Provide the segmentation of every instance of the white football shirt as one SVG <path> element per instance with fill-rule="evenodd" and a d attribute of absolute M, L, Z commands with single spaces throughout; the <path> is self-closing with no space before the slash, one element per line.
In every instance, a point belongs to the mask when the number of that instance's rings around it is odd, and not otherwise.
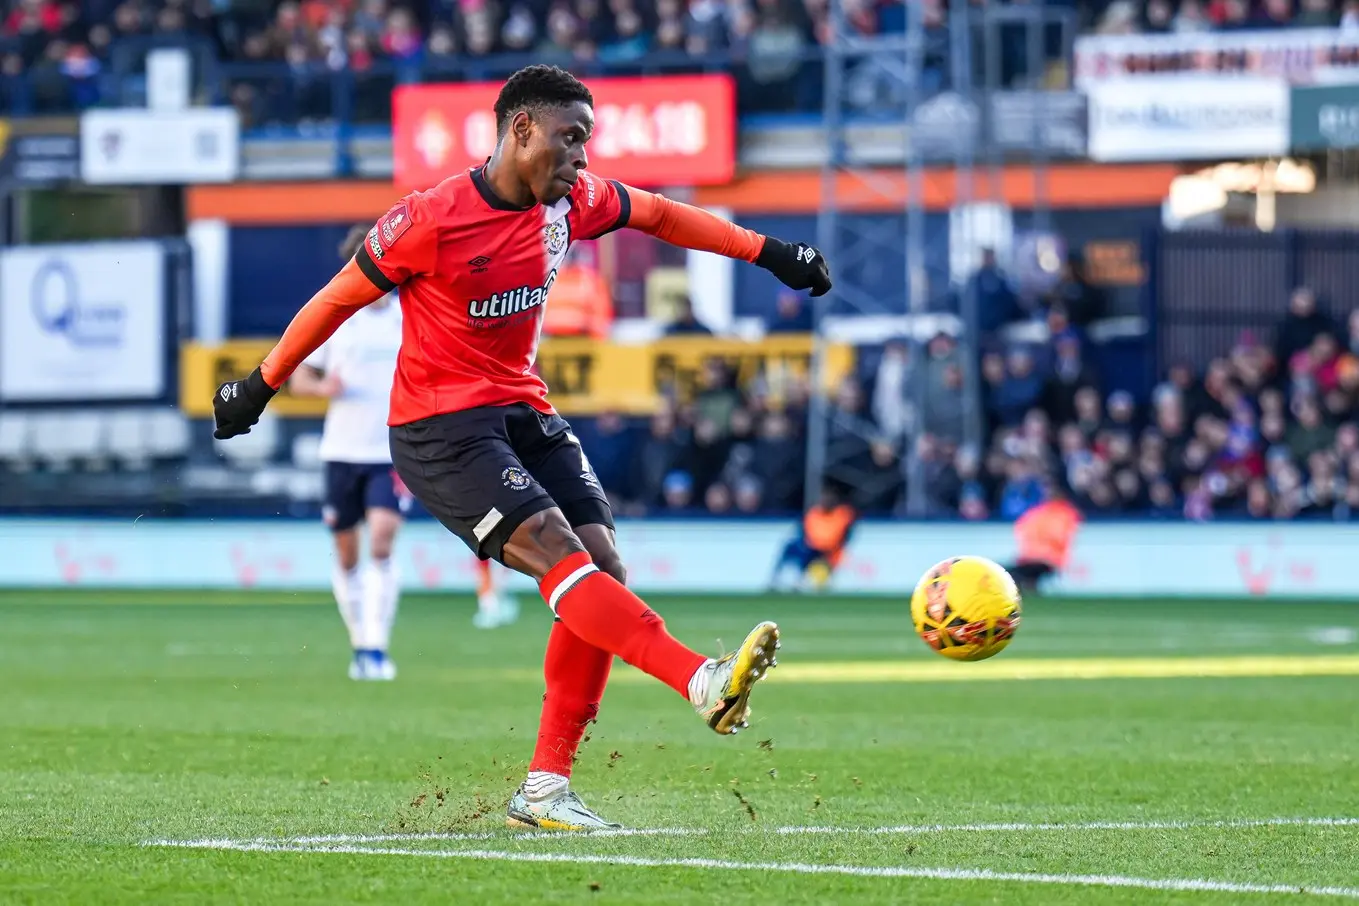
<path fill-rule="evenodd" d="M 387 304 L 379 308 L 372 304 L 356 312 L 315 352 L 305 360 L 305 364 L 337 378 L 343 386 L 343 392 L 329 401 L 319 453 L 324 461 L 360 464 L 385 464 L 391 462 L 387 422 L 392 388 L 402 333 L 401 310 L 394 292 L 387 297 Z"/>

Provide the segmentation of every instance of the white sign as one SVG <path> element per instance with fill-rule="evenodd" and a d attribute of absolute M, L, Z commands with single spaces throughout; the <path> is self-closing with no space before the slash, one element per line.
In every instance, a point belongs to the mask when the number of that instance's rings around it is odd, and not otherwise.
<path fill-rule="evenodd" d="M 192 108 L 173 112 L 125 108 L 87 111 L 81 117 L 81 160 L 83 181 L 92 184 L 144 184 L 165 185 L 228 182 L 237 178 L 240 168 L 240 129 L 238 112 L 230 108 Z"/>
<path fill-rule="evenodd" d="M 159 111 L 179 111 L 189 107 L 191 100 L 192 71 L 190 54 L 186 48 L 158 48 L 146 52 L 146 79 L 147 107 Z"/>
<path fill-rule="evenodd" d="M 147 519 L 134 522 L 0 519 L 0 587 L 118 587 L 330 589 L 333 550 L 322 524 L 285 520 L 220 523 Z M 1156 597 L 1276 597 L 1359 601 L 1359 571 L 1352 566 L 1359 530 L 1337 523 L 1203 525 L 1130 522 L 1090 524 L 1080 529 L 1068 568 L 1052 590 L 1058 595 Z M 793 523 L 726 521 L 695 522 L 619 520 L 617 544 L 629 571 L 629 585 L 642 593 L 759 594 L 767 587 L 776 558 L 793 532 Z M 916 581 L 930 565 L 953 555 L 979 554 L 1007 564 L 1016 554 L 1011 525 L 874 523 L 860 526 L 832 583 L 835 591 L 888 595 L 905 605 Z M 403 586 L 410 590 L 474 591 L 477 580 L 474 558 L 458 540 L 431 520 L 418 520 L 404 528 L 395 555 Z M 516 574 L 508 584 L 516 591 L 533 595 L 534 583 Z"/>
<path fill-rule="evenodd" d="M 1179 34 L 1086 36 L 1076 39 L 1074 50 L 1077 88 L 1085 90 L 1095 83 L 1112 80 L 1201 75 L 1233 75 L 1243 77 L 1276 77 L 1296 85 L 1359 82 L 1359 31 L 1334 29 L 1277 30 Z"/>
<path fill-rule="evenodd" d="M 1219 76 L 1215 77 L 1163 77 L 1099 83 L 1088 86 L 1089 154 L 1095 161 L 1233 159 L 1284 154 L 1289 146 L 1289 86 L 1283 80 Z"/>
<path fill-rule="evenodd" d="M 0 400 L 8 402 L 102 399 L 144 399 L 162 396 L 166 392 L 165 251 L 158 242 L 129 242 L 15 247 L 0 251 Z"/>

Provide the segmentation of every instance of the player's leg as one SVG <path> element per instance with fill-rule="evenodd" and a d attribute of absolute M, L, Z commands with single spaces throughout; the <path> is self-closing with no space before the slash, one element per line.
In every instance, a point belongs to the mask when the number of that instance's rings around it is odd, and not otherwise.
<path fill-rule="evenodd" d="M 565 799 L 576 754 L 588 726 L 597 718 L 614 655 L 582 640 L 559 620 L 553 620 L 544 660 L 545 689 L 535 748 L 525 780 L 509 804 L 510 822 L 534 827 L 552 823 L 554 813 L 567 811 L 566 823 L 572 828 L 615 827 L 574 799 Z M 614 546 L 612 527 L 597 523 L 578 526 L 576 531 L 597 566 L 623 583 L 626 574 Z"/>
<path fill-rule="evenodd" d="M 476 564 L 477 580 L 477 610 L 472 624 L 477 628 L 493 628 L 499 625 L 498 605 L 491 561 L 479 559 Z"/>
<path fill-rule="evenodd" d="M 362 633 L 360 618 L 364 590 L 360 566 L 360 540 L 358 525 L 363 516 L 362 491 L 355 465 L 328 461 L 325 467 L 325 498 L 323 508 L 323 519 L 331 531 L 335 550 L 335 561 L 332 572 L 332 587 L 339 611 L 347 629 L 354 654 L 349 670 L 351 679 L 363 679 L 365 667 L 358 653 L 362 648 Z"/>
<path fill-rule="evenodd" d="M 365 490 L 365 517 L 369 539 L 369 561 L 364 571 L 364 603 L 360 618 L 363 631 L 364 647 L 373 663 L 372 672 L 380 679 L 395 679 L 396 669 L 388 653 L 391 635 L 399 602 L 399 578 L 393 558 L 395 540 L 403 522 L 402 503 L 392 469 L 385 465 L 368 466 Z"/>
<path fill-rule="evenodd" d="M 578 638 L 613 654 L 666 683 L 691 702 L 717 733 L 732 734 L 746 724 L 750 687 L 772 665 L 779 633 L 772 622 L 758 625 L 736 652 L 720 661 L 706 658 L 673 639 L 660 616 L 623 585 L 625 574 L 613 542 L 612 512 L 577 439 L 560 416 L 545 416 L 524 408 L 507 420 L 510 437 L 530 469 L 531 477 L 543 485 L 560 508 L 534 514 L 515 529 L 503 546 L 503 562 L 534 577 L 554 613 Z M 595 536 L 597 563 L 574 528 L 598 524 L 608 530 Z"/>
<path fill-rule="evenodd" d="M 783 591 L 796 590 L 801 579 L 814 556 L 814 552 L 806 545 L 799 534 L 788 541 L 782 549 L 776 562 L 770 582 L 770 590 Z M 791 572 L 792 576 L 791 581 L 785 577 Z"/>

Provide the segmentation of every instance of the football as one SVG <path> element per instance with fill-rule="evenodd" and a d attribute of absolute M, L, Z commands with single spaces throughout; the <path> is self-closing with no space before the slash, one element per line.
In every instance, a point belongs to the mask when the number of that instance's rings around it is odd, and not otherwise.
<path fill-rule="evenodd" d="M 1021 598 L 1014 580 L 1004 568 L 989 559 L 975 556 L 963 556 L 944 560 L 927 570 L 915 587 L 911 602 L 911 614 L 916 632 L 930 647 L 942 655 L 955 660 L 974 661 L 989 658 L 1008 646 L 1020 623 Z"/>

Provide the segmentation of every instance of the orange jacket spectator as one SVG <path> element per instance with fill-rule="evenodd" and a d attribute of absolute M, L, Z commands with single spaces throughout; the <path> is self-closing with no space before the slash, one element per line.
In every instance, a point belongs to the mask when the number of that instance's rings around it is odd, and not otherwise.
<path fill-rule="evenodd" d="M 807 547 L 821 555 L 832 568 L 837 567 L 842 557 L 857 516 L 855 510 L 847 504 L 827 505 L 819 503 L 806 511 L 803 521 L 803 540 Z"/>
<path fill-rule="evenodd" d="M 551 336 L 589 336 L 599 339 L 607 338 L 610 331 L 613 312 L 610 287 L 598 270 L 587 265 L 571 263 L 559 270 L 552 288 L 551 301 L 545 306 L 543 331 Z"/>
<path fill-rule="evenodd" d="M 1069 559 L 1070 551 L 1082 518 L 1077 508 L 1064 498 L 1056 497 L 1031 508 L 1016 521 L 1014 529 L 1019 551 L 1018 562 L 1045 564 L 1059 571 L 1065 568 Z"/>

